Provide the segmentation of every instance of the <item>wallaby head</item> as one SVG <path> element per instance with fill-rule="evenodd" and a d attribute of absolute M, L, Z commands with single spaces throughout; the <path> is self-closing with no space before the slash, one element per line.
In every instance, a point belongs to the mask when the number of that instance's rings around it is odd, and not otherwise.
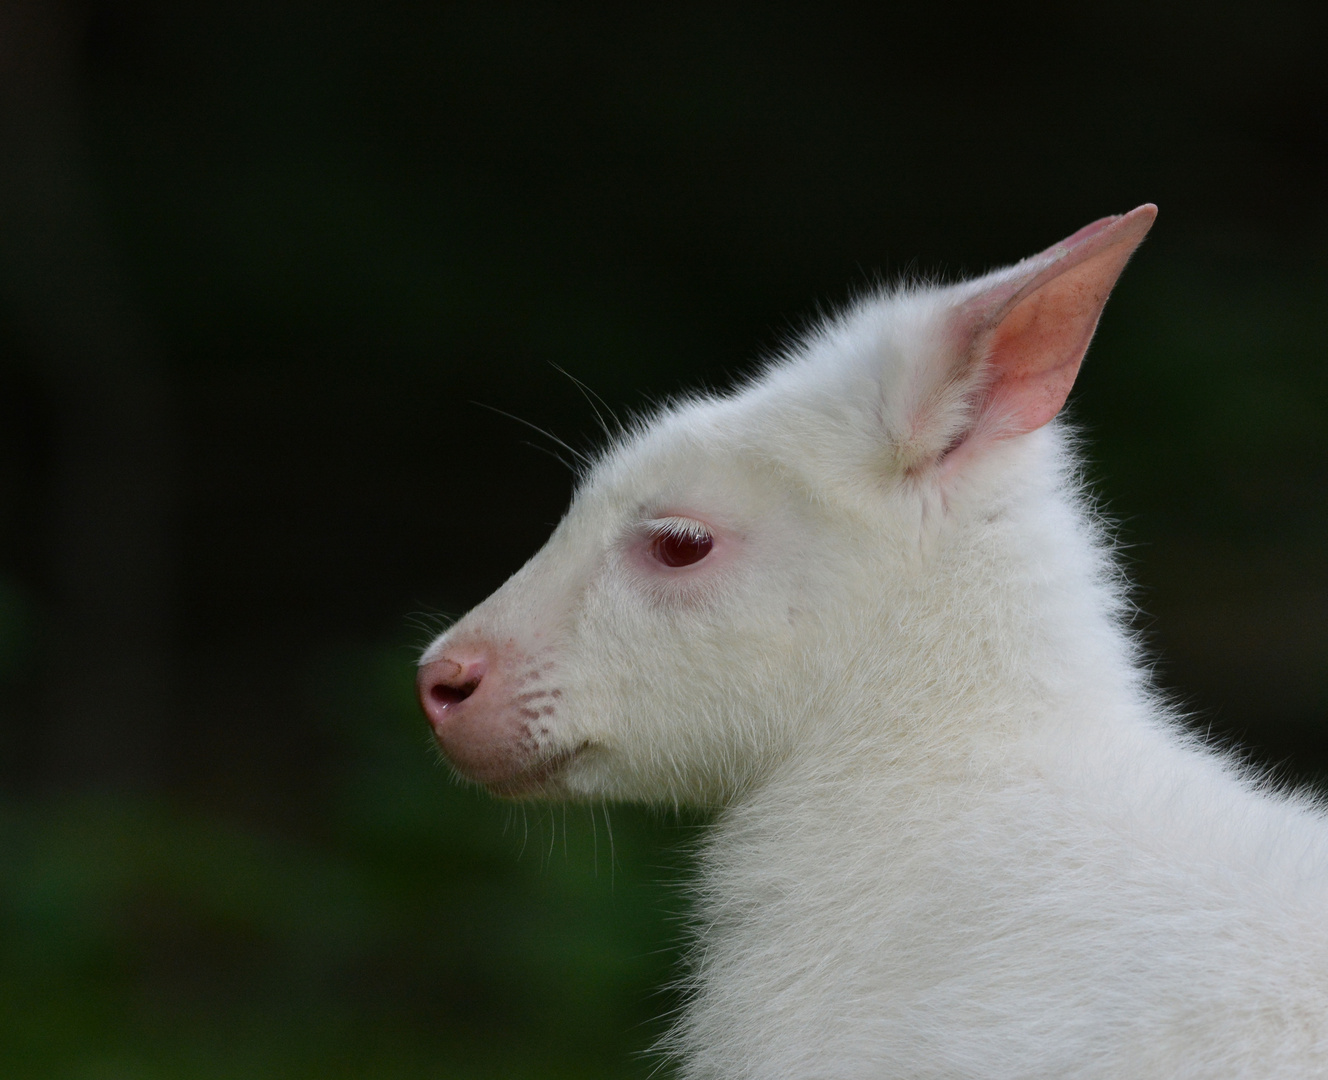
<path fill-rule="evenodd" d="M 1057 652 L 1075 651 L 1064 635 L 1120 637 L 1102 629 L 1110 599 L 1081 516 L 1063 491 L 1066 454 L 1051 422 L 1065 402 L 1110 290 L 1157 213 L 1149 204 L 1088 226 L 1036 256 L 973 281 L 942 287 L 908 287 L 867 298 L 812 332 L 800 345 L 730 396 L 689 399 L 662 412 L 612 444 L 583 479 L 571 507 L 545 547 L 502 588 L 430 645 L 421 662 L 421 701 L 445 755 L 462 775 L 506 796 L 607 797 L 714 804 L 732 799 L 811 746 L 869 754 L 932 738 L 948 715 L 1000 716 L 1017 706 L 1019 680 L 1040 677 L 1055 694 Z M 1094 611 L 1056 604 L 1067 587 L 1055 568 L 1077 579 L 1069 591 L 1100 592 Z M 1018 651 L 1042 641 L 1048 659 L 1033 674 Z"/>

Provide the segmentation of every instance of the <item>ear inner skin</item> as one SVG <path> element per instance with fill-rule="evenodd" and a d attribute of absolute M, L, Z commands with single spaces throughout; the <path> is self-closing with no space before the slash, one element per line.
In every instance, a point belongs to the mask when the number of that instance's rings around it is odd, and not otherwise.
<path fill-rule="evenodd" d="M 984 369 L 986 390 L 977 411 L 975 426 L 1005 438 L 1033 431 L 1050 421 L 1065 403 L 1112 287 L 1156 216 L 1156 207 L 1146 204 L 1125 215 L 1098 221 L 1025 263 L 1028 271 L 1012 280 L 1007 276 L 960 306 L 960 336 L 970 338 L 969 357 Z"/>

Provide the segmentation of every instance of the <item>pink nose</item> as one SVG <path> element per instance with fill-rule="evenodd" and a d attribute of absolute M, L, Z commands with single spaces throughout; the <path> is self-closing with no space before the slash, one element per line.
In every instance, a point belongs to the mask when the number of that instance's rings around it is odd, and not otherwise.
<path fill-rule="evenodd" d="M 452 656 L 444 655 L 423 666 L 418 673 L 417 686 L 422 707 L 436 732 L 440 733 L 446 721 L 455 713 L 459 706 L 474 694 L 480 685 L 486 671 L 486 661 L 481 657 Z"/>

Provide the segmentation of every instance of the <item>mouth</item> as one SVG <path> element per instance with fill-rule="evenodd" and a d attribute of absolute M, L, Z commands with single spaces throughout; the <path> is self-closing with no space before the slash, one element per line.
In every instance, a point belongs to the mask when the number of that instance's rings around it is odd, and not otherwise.
<path fill-rule="evenodd" d="M 485 781 L 485 786 L 492 794 L 505 798 L 522 798 L 557 792 L 560 775 L 570 763 L 591 748 L 592 744 L 586 742 L 570 749 L 557 752 L 545 758 L 534 765 L 509 778 Z"/>

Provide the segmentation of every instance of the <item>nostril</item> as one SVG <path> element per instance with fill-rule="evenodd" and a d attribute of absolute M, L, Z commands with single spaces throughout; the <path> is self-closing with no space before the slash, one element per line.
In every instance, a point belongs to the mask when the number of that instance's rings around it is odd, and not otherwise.
<path fill-rule="evenodd" d="M 434 703 L 445 707 L 458 704 L 472 695 L 481 681 L 478 677 L 462 683 L 454 685 L 443 683 L 434 684 L 429 690 L 429 696 Z"/>
<path fill-rule="evenodd" d="M 433 725 L 442 724 L 455 708 L 472 696 L 480 686 L 486 674 L 487 662 L 483 656 L 442 656 L 426 664 L 419 672 L 417 686 L 422 707 Z"/>

